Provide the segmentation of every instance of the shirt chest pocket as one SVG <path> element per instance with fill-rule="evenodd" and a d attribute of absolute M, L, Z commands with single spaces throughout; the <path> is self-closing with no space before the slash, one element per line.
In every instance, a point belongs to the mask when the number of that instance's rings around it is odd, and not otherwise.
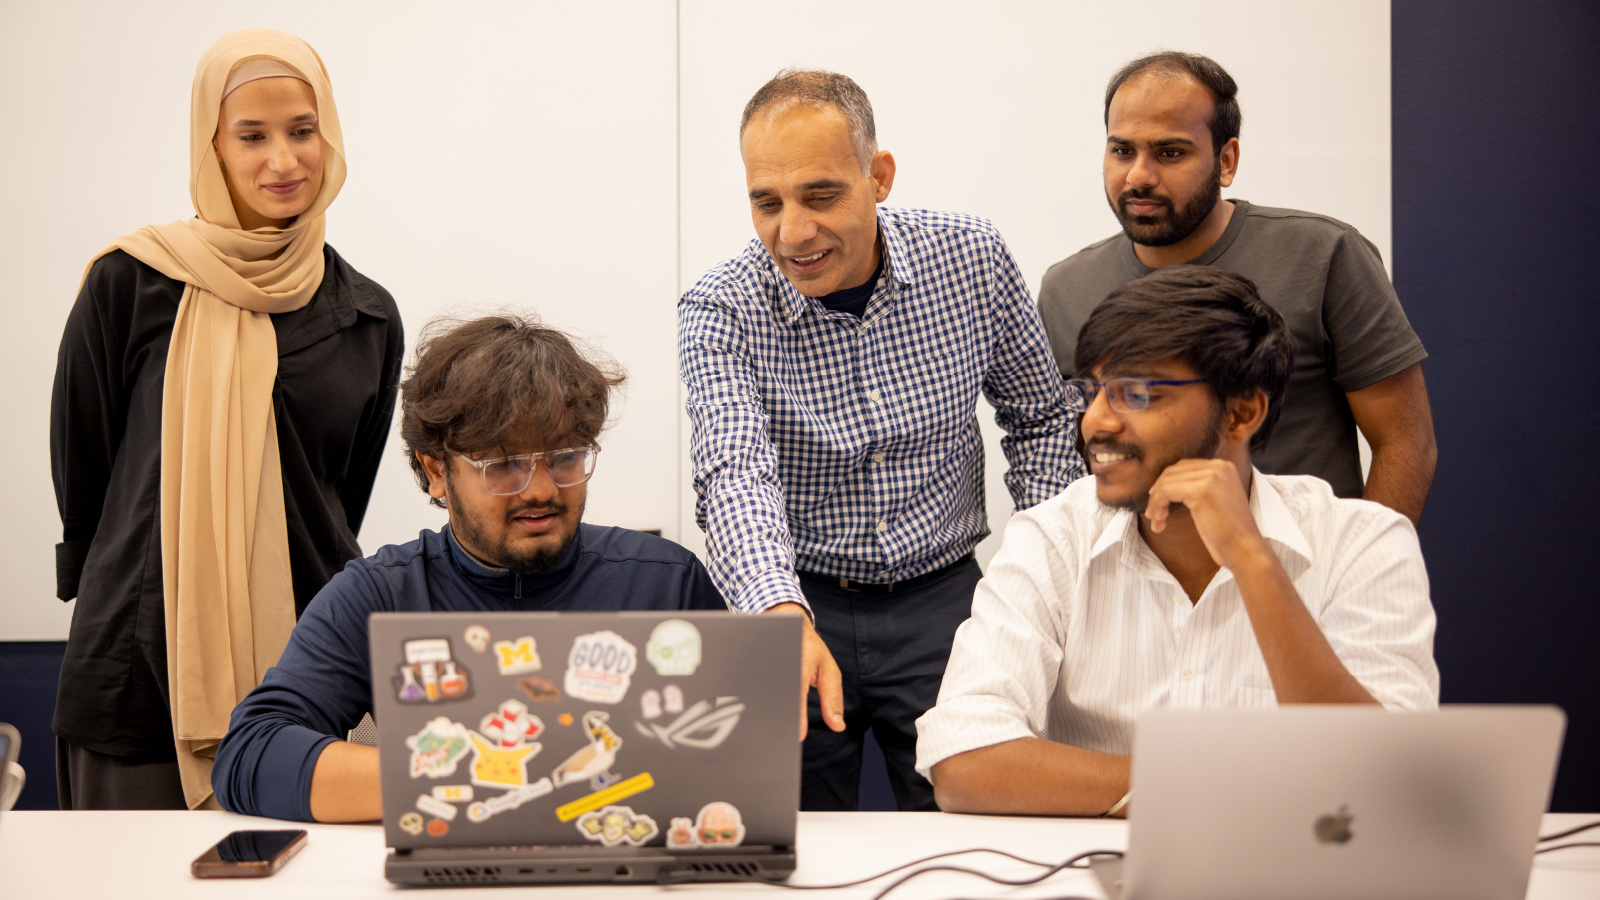
<path fill-rule="evenodd" d="M 886 421 L 902 424 L 910 433 L 942 443 L 951 437 L 944 431 L 963 429 L 971 421 L 982 386 L 987 359 L 976 347 L 928 347 L 929 353 L 903 356 L 896 365 L 885 367 L 877 400 L 870 386 L 866 393 L 869 410 L 885 417 Z"/>

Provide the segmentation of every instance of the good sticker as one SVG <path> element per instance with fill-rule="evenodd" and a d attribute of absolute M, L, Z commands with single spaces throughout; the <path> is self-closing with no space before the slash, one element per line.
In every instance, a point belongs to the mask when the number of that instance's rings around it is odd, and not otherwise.
<path fill-rule="evenodd" d="M 596 703 L 613 704 L 620 702 L 630 686 L 631 676 L 637 667 L 637 654 L 635 646 L 614 632 L 607 630 L 582 635 L 576 639 L 570 652 L 564 682 L 565 691 L 569 696 Z"/>

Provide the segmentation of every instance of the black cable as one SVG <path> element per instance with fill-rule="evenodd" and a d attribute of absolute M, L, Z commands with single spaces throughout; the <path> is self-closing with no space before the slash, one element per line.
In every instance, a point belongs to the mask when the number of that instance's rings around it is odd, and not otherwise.
<path fill-rule="evenodd" d="M 1005 857 L 1025 864 L 1052 870 L 1043 877 L 1066 868 L 1087 868 L 1073 864 L 1086 857 L 1101 855 L 1121 855 L 1120 851 L 1094 851 L 1076 856 L 1063 863 L 1049 863 L 1028 859 L 1006 851 L 989 848 L 969 848 L 961 850 L 939 853 L 905 863 L 873 875 L 848 882 L 833 884 L 794 884 L 753 875 L 732 872 L 718 873 L 725 876 L 731 876 L 734 880 L 796 890 L 832 890 L 857 886 L 880 879 L 905 869 L 939 859 L 971 853 L 989 853 Z M 657 884 L 667 885 L 698 879 L 698 873 L 688 869 L 671 869 L 658 872 Z"/>
<path fill-rule="evenodd" d="M 1119 857 L 1123 855 L 1120 851 L 1095 850 L 1081 853 L 1062 862 L 1051 866 L 1044 872 L 1031 878 L 1012 880 L 998 877 L 978 870 L 955 866 L 927 866 L 908 873 L 890 884 L 874 896 L 871 900 L 880 900 L 895 889 L 918 876 L 932 872 L 947 871 L 976 876 L 997 884 L 1009 886 L 1025 886 L 1039 883 L 1067 868 L 1087 868 L 1075 864 L 1082 860 L 1098 856 L 1112 856 Z"/>
<path fill-rule="evenodd" d="M 816 885 L 792 884 L 785 881 L 777 881 L 755 875 L 745 875 L 741 873 L 726 873 L 738 880 L 797 890 L 830 890 L 858 886 L 884 877 L 907 868 L 943 858 L 971 853 L 990 853 L 1006 857 L 1022 863 L 1039 867 L 1048 867 L 1056 864 L 1031 860 L 1006 851 L 987 848 L 970 848 L 961 850 L 944 852 L 908 862 L 882 872 L 846 883 Z M 692 870 L 673 870 L 661 872 L 657 883 L 668 884 L 681 872 L 686 875 L 693 876 Z"/>
<path fill-rule="evenodd" d="M 1055 864 L 1031 860 L 1005 851 L 986 848 L 970 848 L 962 850 L 944 852 L 908 862 L 882 872 L 850 882 L 818 885 L 792 884 L 785 881 L 778 881 L 756 875 L 749 875 L 731 872 L 725 873 L 739 880 L 798 890 L 830 890 L 858 886 L 916 865 L 947 857 L 971 853 L 990 853 L 1006 857 L 1022 863 L 1039 867 L 1048 867 Z M 657 883 L 666 884 L 672 883 L 680 873 L 685 876 L 684 881 L 695 880 L 693 869 L 662 870 Z"/>
<path fill-rule="evenodd" d="M 1535 851 L 1535 855 L 1561 850 L 1572 848 L 1587 847 L 1600 847 L 1600 842 L 1571 842 L 1573 843 L 1562 844 L 1540 848 Z"/>
<path fill-rule="evenodd" d="M 1592 822 L 1575 827 L 1567 830 L 1552 834 L 1538 837 L 1538 842 L 1542 843 L 1567 837 L 1577 834 L 1584 831 L 1600 827 L 1600 820 Z"/>

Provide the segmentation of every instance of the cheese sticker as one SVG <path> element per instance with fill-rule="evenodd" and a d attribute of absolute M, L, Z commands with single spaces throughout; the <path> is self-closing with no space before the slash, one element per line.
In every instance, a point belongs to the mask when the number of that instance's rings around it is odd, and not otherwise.
<path fill-rule="evenodd" d="M 650 816 L 636 813 L 628 806 L 607 806 L 603 809 L 585 814 L 576 823 L 579 833 L 588 840 L 597 841 L 609 848 L 622 845 L 641 846 L 659 833 L 658 826 Z"/>

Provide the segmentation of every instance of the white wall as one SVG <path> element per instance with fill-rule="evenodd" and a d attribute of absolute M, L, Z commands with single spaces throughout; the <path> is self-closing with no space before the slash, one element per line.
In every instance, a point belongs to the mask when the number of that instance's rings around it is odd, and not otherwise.
<path fill-rule="evenodd" d="M 835 69 L 855 78 L 872 99 L 880 148 L 893 152 L 899 167 L 888 204 L 959 211 L 991 218 L 1006 237 L 1034 291 L 1049 265 L 1118 230 L 1102 190 L 1103 86 L 1121 64 L 1153 49 L 1179 49 L 1205 53 L 1220 61 L 1239 82 L 1244 118 L 1240 175 L 1225 196 L 1322 212 L 1355 224 L 1390 256 L 1389 4 L 1385 2 L 1319 4 L 1241 0 L 1133 7 L 1115 4 L 1028 2 L 862 2 L 815 0 L 803 9 L 715 0 L 682 0 L 680 66 L 682 136 L 682 288 L 687 289 L 706 269 L 737 252 L 752 235 L 737 142 L 738 118 L 747 99 L 768 78 L 785 65 Z M 986 434 L 990 537 L 977 549 L 980 564 L 992 557 L 1011 506 L 1004 485 L 998 430 L 986 408 L 979 413 Z M 700 550 L 687 465 L 683 469 L 683 542 Z M 681 452 L 688 463 L 687 425 Z"/>
<path fill-rule="evenodd" d="M 162 0 L 159 16 L 135 3 L 0 3 L 0 175 L 5 183 L 0 258 L 7 285 L 7 341 L 0 355 L 0 465 L 15 477 L 0 530 L 0 639 L 61 639 L 72 607 L 54 601 L 53 544 L 60 539 L 49 470 L 47 421 L 57 342 L 85 263 L 115 237 L 142 225 L 189 216 L 186 171 L 189 87 L 196 59 L 218 34 L 245 25 L 270 24 L 307 38 L 328 63 L 346 134 L 350 179 L 329 214 L 329 242 L 397 297 L 410 337 L 435 312 L 529 307 L 617 358 L 633 375 L 590 492 L 589 520 L 663 531 L 699 548 L 673 349 L 675 295 L 751 236 L 735 133 L 745 99 L 782 65 L 830 66 L 856 78 L 874 100 L 881 146 L 895 152 L 900 169 L 891 203 L 987 215 L 1003 230 L 1034 288 L 1047 265 L 1116 229 L 1100 190 L 1101 89 L 1117 65 L 1146 50 L 1172 46 L 1212 54 L 1240 80 L 1245 118 L 1241 174 L 1230 196 L 1326 212 L 1356 224 L 1389 254 L 1389 15 L 1387 2 L 1300 5 L 1237 1 L 1135 9 L 1086 3 L 814 2 L 803 7 L 706 0 L 588 4 L 555 0 L 461 4 Z M 395 440 L 379 477 L 361 542 L 369 550 L 440 522 L 412 483 Z M 996 434 L 990 434 L 991 521 L 998 532 L 1007 513 Z"/>

